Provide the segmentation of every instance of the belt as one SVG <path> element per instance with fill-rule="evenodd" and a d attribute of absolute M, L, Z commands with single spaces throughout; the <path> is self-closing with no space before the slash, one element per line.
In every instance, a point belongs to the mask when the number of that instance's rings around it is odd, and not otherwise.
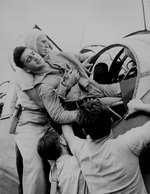
<path fill-rule="evenodd" d="M 26 107 L 21 106 L 22 111 L 30 111 L 41 112 L 45 112 L 45 109 L 44 108 L 34 109 L 33 109 Z"/>

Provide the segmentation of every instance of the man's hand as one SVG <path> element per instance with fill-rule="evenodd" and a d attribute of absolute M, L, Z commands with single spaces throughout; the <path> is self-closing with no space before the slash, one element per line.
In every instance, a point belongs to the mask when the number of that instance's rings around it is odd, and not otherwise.
<path fill-rule="evenodd" d="M 89 57 L 83 61 L 82 64 L 83 67 L 88 68 L 94 65 L 89 63 L 89 62 L 91 59 L 91 57 Z"/>
<path fill-rule="evenodd" d="M 75 85 L 78 81 L 80 77 L 79 76 L 79 72 L 76 70 L 71 69 L 67 69 L 65 72 L 65 75 L 64 73 L 62 84 L 68 88 L 68 89 Z"/>
<path fill-rule="evenodd" d="M 127 104 L 128 110 L 128 114 L 126 115 L 126 119 L 127 118 L 133 114 L 134 113 L 140 110 L 142 110 L 143 106 L 143 102 L 139 99 L 136 98 L 132 100 Z"/>

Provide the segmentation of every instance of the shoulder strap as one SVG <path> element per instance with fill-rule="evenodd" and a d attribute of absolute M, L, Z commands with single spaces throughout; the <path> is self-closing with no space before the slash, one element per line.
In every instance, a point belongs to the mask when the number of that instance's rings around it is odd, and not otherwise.
<path fill-rule="evenodd" d="M 57 188 L 57 179 L 58 181 L 57 174 L 57 167 L 55 162 L 51 168 L 50 177 L 51 187 L 50 194 L 56 194 Z"/>

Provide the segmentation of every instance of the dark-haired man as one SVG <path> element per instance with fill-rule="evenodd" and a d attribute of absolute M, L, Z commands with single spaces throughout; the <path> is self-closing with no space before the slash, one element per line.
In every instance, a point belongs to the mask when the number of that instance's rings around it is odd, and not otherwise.
<path fill-rule="evenodd" d="M 37 144 L 40 137 L 44 134 L 47 129 L 51 129 L 51 123 L 48 118 L 44 110 L 43 112 L 44 107 L 42 107 L 35 103 L 33 99 L 31 99 L 29 95 L 24 91 L 20 85 L 20 82 L 16 79 L 14 83 L 17 96 L 19 104 L 21 104 L 22 110 L 22 112 L 15 131 L 14 136 L 15 140 L 20 151 L 23 159 L 23 193 L 26 194 L 40 194 L 42 193 L 47 194 L 48 192 L 47 186 L 46 177 L 43 170 L 43 165 L 42 161 L 37 152 Z M 78 111 L 67 111 L 62 107 L 63 116 L 66 118 L 59 122 L 66 123 L 70 123 L 76 120 L 77 114 Z M 35 57 L 36 64 L 38 65 L 39 63 L 38 59 L 40 58 Z M 18 56 L 21 54 L 19 50 L 16 54 Z M 28 59 L 30 62 L 30 55 L 28 55 Z M 33 69 L 34 69 L 34 64 L 32 65 Z M 34 56 L 34 53 L 32 53 L 32 56 Z M 19 61 L 15 62 L 19 63 Z M 40 65 L 39 65 L 37 69 L 38 69 Z M 55 109 L 55 104 L 54 107 Z M 56 113 L 57 115 L 57 110 Z"/>
<path fill-rule="evenodd" d="M 62 194 L 89 194 L 88 189 L 82 173 L 81 170 L 80 166 L 76 157 L 70 154 L 70 152 L 67 144 L 63 136 L 59 136 L 57 132 L 53 131 L 54 132 L 48 132 L 43 135 L 40 139 L 37 147 L 39 155 L 43 158 L 49 161 L 52 166 L 49 178 L 51 183 L 53 184 L 53 183 L 52 179 L 56 178 L 57 180 L 57 188 L 56 186 L 57 193 Z M 53 165 L 52 163 L 53 160 Z"/>
<path fill-rule="evenodd" d="M 90 194 L 102 194 L 106 193 L 109 194 L 113 193 L 118 194 L 147 194 L 147 193 L 142 176 L 140 170 L 138 158 L 142 150 L 142 148 L 146 146 L 146 144 L 150 143 L 150 120 L 142 126 L 132 129 L 124 134 L 119 136 L 114 140 L 111 130 L 111 117 L 108 109 L 99 101 L 89 100 L 81 106 L 81 108 L 78 119 L 78 123 L 84 128 L 84 132 L 89 136 L 86 140 L 75 136 L 71 127 L 72 126 L 62 126 L 63 134 L 74 156 L 76 156 L 79 162 L 89 190 Z"/>

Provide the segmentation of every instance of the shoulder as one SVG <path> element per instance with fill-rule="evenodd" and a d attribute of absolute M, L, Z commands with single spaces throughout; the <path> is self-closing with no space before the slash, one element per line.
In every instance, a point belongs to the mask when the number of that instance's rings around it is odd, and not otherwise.
<path fill-rule="evenodd" d="M 32 89 L 34 86 L 34 75 L 26 72 L 23 70 L 18 68 L 16 71 L 15 76 L 15 81 L 20 85 L 23 90 L 25 90 Z"/>
<path fill-rule="evenodd" d="M 34 75 L 30 73 L 28 73 L 23 70 L 18 68 L 16 71 L 16 77 L 18 80 L 19 81 L 23 80 L 24 81 L 28 81 L 26 80 L 30 81 L 34 81 Z"/>
<path fill-rule="evenodd" d="M 81 171 L 79 163 L 77 159 L 74 155 L 70 155 L 70 157 L 68 157 L 65 163 L 65 165 L 68 169 L 68 165 L 70 167 L 72 172 L 76 172 L 77 173 Z"/>

